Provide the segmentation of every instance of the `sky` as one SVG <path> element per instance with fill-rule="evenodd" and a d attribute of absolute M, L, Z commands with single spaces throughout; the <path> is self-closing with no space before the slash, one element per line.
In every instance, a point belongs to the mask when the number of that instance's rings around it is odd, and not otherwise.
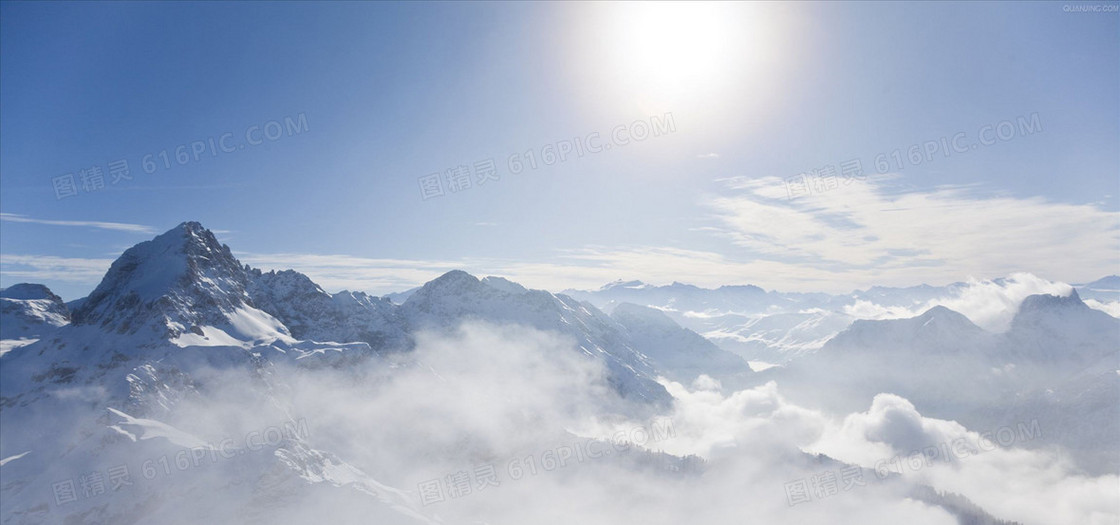
<path fill-rule="evenodd" d="M 595 288 L 617 279 L 712 286 L 749 283 L 777 290 L 844 292 L 873 285 L 938 284 L 1024 272 L 1075 284 L 1120 272 L 1120 21 L 1115 2 L 678 4 L 542 3 L 3 3 L 0 12 L 0 286 L 40 281 L 68 300 L 86 296 L 120 252 L 186 220 L 201 221 L 244 262 L 260 268 L 302 270 L 329 291 L 348 289 L 380 294 L 411 288 L 455 268 L 552 290 Z"/>

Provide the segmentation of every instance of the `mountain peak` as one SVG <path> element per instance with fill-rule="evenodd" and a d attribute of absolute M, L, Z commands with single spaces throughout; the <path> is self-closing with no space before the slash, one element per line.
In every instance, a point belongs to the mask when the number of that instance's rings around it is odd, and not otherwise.
<path fill-rule="evenodd" d="M 750 284 L 744 285 L 723 285 L 716 289 L 717 291 L 745 293 L 760 294 L 764 294 L 766 293 L 764 289 L 758 286 Z"/>
<path fill-rule="evenodd" d="M 182 223 L 155 239 L 166 238 L 170 240 L 175 239 L 181 239 L 186 242 L 185 246 L 203 248 L 215 250 L 222 248 L 223 245 L 219 242 L 211 231 L 202 226 L 199 222 L 193 221 L 188 221 Z"/>
<path fill-rule="evenodd" d="M 1061 296 L 1046 294 L 1037 294 L 1026 297 L 1022 302 L 1019 309 L 1020 313 L 1040 312 L 1051 310 L 1063 310 L 1070 309 L 1077 310 L 1090 309 L 1080 298 L 1076 289 L 1072 289 L 1070 295 L 1066 296 Z"/>
<path fill-rule="evenodd" d="M 942 305 L 935 305 L 922 313 L 919 317 L 925 319 L 950 318 L 956 319 L 957 318 L 966 318 L 961 314 L 949 308 Z"/>
<path fill-rule="evenodd" d="M 456 304 L 463 301 L 472 302 L 479 297 L 496 294 L 507 294 L 495 287 L 487 285 L 474 276 L 462 270 L 452 270 L 425 284 L 409 296 L 403 305 L 409 308 L 419 308 L 425 311 L 439 304 L 450 302 Z"/>
<path fill-rule="evenodd" d="M 46 286 L 41 284 L 27 283 L 20 283 L 4 289 L 0 289 L 0 298 L 6 298 L 20 300 L 47 300 L 60 303 L 62 302 L 61 298 L 55 294 Z"/>
<path fill-rule="evenodd" d="M 1120 276 L 1116 275 L 1110 275 L 1089 283 L 1080 286 L 1083 288 L 1095 290 L 1120 291 Z"/>
<path fill-rule="evenodd" d="M 0 291 L 0 339 L 17 339 L 27 337 L 36 337 L 55 328 L 70 323 L 70 313 L 62 299 L 45 286 L 40 284 L 20 283 Z"/>
<path fill-rule="evenodd" d="M 986 332 L 962 314 L 946 307 L 938 305 L 915 317 L 895 319 L 867 320 L 863 319 L 857 320 L 846 329 L 826 343 L 826 347 L 843 348 L 863 352 L 867 350 L 882 351 L 886 348 L 894 349 L 900 347 L 925 352 L 945 352 L 964 344 L 970 344 L 988 336 Z"/>
<path fill-rule="evenodd" d="M 1120 321 L 1105 312 L 1091 308 L 1082 301 L 1075 290 L 1066 296 L 1040 294 L 1030 296 L 1023 300 L 1018 311 L 1012 320 L 1008 334 L 1017 343 L 1019 352 L 1023 355 L 1047 361 L 1061 360 L 1077 363 L 1081 366 L 1106 358 L 1115 360 L 1116 337 L 1120 335 Z M 1110 370 L 1116 367 L 1112 364 Z"/>
<path fill-rule="evenodd" d="M 673 328 L 679 328 L 679 325 L 662 311 L 655 308 L 625 302 L 617 305 L 611 313 L 611 317 L 617 320 L 623 319 L 628 321 L 629 324 L 641 323 Z"/>
<path fill-rule="evenodd" d="M 184 221 L 172 230 L 180 230 L 199 233 L 202 232 L 210 232 L 205 228 L 204 228 L 200 222 L 196 221 Z"/>
<path fill-rule="evenodd" d="M 639 280 L 624 281 L 620 279 L 619 280 L 613 281 L 601 287 L 600 291 L 623 288 L 624 289 L 640 289 L 649 286 Z"/>
<path fill-rule="evenodd" d="M 489 276 L 481 280 L 482 283 L 506 293 L 517 294 L 527 293 L 528 289 L 517 283 L 501 277 Z"/>
<path fill-rule="evenodd" d="M 482 283 L 479 279 L 473 275 L 462 270 L 451 270 L 426 284 L 424 287 L 432 286 L 432 288 L 441 288 L 469 286 L 473 286 Z"/>
<path fill-rule="evenodd" d="M 952 332 L 958 331 L 962 333 L 971 332 L 979 332 L 983 330 L 977 326 L 966 316 L 956 311 L 941 305 L 937 305 L 930 308 L 920 315 L 913 319 L 915 324 L 921 332 L 928 332 L 933 329 L 942 330 L 948 330 Z"/>
<path fill-rule="evenodd" d="M 692 284 L 682 283 L 678 281 L 673 281 L 667 288 L 680 291 L 697 291 L 702 289 Z"/>
<path fill-rule="evenodd" d="M 171 337 L 197 324 L 221 320 L 226 313 L 249 302 L 245 289 L 246 272 L 227 247 L 218 242 L 213 233 L 197 222 L 185 222 L 151 240 L 142 242 L 126 250 L 112 265 L 98 286 L 74 313 L 74 325 L 97 324 L 121 333 L 134 333 L 142 326 L 154 321 L 153 330 L 169 330 Z"/>

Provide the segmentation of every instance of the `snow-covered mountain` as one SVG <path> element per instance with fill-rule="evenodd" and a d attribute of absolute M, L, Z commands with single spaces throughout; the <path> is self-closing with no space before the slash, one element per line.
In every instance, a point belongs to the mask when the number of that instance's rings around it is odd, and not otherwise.
<path fill-rule="evenodd" d="M 795 396 L 838 411 L 855 410 L 865 405 L 878 393 L 889 392 L 904 396 L 923 409 L 927 400 L 935 400 L 943 412 L 931 412 L 937 417 L 955 414 L 959 405 L 972 403 L 977 397 L 988 400 L 997 393 L 987 388 L 992 382 L 993 370 L 1002 370 L 1006 356 L 998 353 L 998 337 L 980 328 L 962 315 L 942 306 L 937 306 L 913 318 L 882 320 L 858 320 L 830 340 L 811 358 L 802 359 L 771 373 L 781 382 L 798 385 Z M 961 388 L 962 382 L 970 388 Z"/>
<path fill-rule="evenodd" d="M 612 309 L 611 318 L 625 328 L 628 336 L 635 346 L 641 350 L 657 370 L 663 371 L 669 379 L 688 384 L 701 375 L 707 375 L 722 382 L 724 386 L 736 389 L 742 388 L 754 381 L 752 371 L 747 363 L 738 356 L 722 349 L 703 337 L 690 330 L 683 328 L 661 311 L 653 308 L 624 303 Z"/>
<path fill-rule="evenodd" d="M 72 315 L 64 302 L 44 285 L 22 283 L 0 290 L 0 340 L 12 342 L 6 344 L 0 343 L 0 355 L 13 347 L 29 343 L 61 326 L 68 324 Z"/>
<path fill-rule="evenodd" d="M 833 308 L 835 298 L 826 294 L 809 294 L 769 292 L 752 285 L 722 286 L 713 290 L 676 282 L 665 286 L 656 286 L 637 281 L 617 281 L 594 291 L 566 290 L 566 294 L 591 303 L 610 313 L 619 304 L 627 303 L 651 307 L 662 311 L 677 323 L 704 336 L 722 348 L 747 359 L 771 362 L 782 362 L 817 349 L 852 321 L 850 317 Z"/>
<path fill-rule="evenodd" d="M 565 294 L 592 303 L 609 313 L 617 304 L 630 303 L 659 309 L 683 326 L 697 332 L 723 348 L 752 361 L 779 364 L 787 363 L 817 352 L 831 339 L 857 320 L 899 319 L 917 316 L 936 306 L 944 306 L 965 315 L 974 323 L 989 331 L 1005 332 L 1024 298 L 1037 294 L 1067 295 L 1073 287 L 1063 283 L 1046 281 L 1030 274 L 1020 273 L 1001 278 L 951 283 L 943 286 L 922 285 L 906 287 L 875 286 L 847 294 L 769 292 L 753 285 L 726 286 L 710 289 L 679 283 L 663 286 L 650 285 L 639 281 L 616 281 L 594 291 L 567 290 Z M 1120 278 L 1109 277 L 1076 288 L 1090 307 L 1120 318 Z"/>
<path fill-rule="evenodd" d="M 905 348 L 912 352 L 928 356 L 964 351 L 961 347 L 962 340 L 972 342 L 986 338 L 988 334 L 964 316 L 943 306 L 936 306 L 913 318 L 885 320 L 858 320 L 827 343 L 824 348 L 841 352 L 848 350 L 883 354 L 890 357 L 893 348 Z"/>
<path fill-rule="evenodd" d="M 413 292 L 402 306 L 361 292 L 328 293 L 304 275 L 291 270 L 263 272 L 243 265 L 211 233 L 196 222 L 187 222 L 149 241 L 143 242 L 125 251 L 90 296 L 72 303 L 78 305 L 73 314 L 73 326 L 126 336 L 137 346 L 157 346 L 167 341 L 178 346 L 229 346 L 246 348 L 269 345 L 294 346 L 298 341 L 346 343 L 364 343 L 377 352 L 403 351 L 410 348 L 412 335 L 417 330 L 454 327 L 466 319 L 519 324 L 571 336 L 582 353 L 607 363 L 613 381 L 624 394 L 652 402 L 666 402 L 669 398 L 655 378 L 673 371 L 654 366 L 629 337 L 630 331 L 592 305 L 540 290 L 530 290 L 495 276 L 480 280 L 462 271 L 452 271 Z M 52 307 L 64 313 L 66 307 L 56 297 Z M 18 290 L 30 290 L 30 285 L 22 285 Z M 742 360 L 730 360 L 743 368 Z"/>
<path fill-rule="evenodd" d="M 827 426 L 817 408 L 840 414 L 862 412 L 883 391 L 905 396 L 923 413 L 982 429 L 1037 419 L 1043 432 L 1036 445 L 1058 445 L 1089 473 L 1120 470 L 1116 460 L 1119 320 L 1087 305 L 1072 288 L 1059 295 L 997 296 L 998 311 L 1015 307 L 1004 331 L 993 331 L 948 306 L 923 306 L 950 298 L 967 307 L 976 282 L 956 287 L 875 288 L 844 296 L 768 292 L 749 285 L 707 290 L 677 283 L 664 287 L 619 282 L 596 293 L 563 294 L 529 289 L 505 279 L 451 271 L 393 300 L 355 292 L 329 293 L 303 274 L 291 270 L 266 272 L 243 265 L 201 224 L 189 222 L 123 252 L 90 296 L 67 304 L 41 285 L 17 285 L 2 291 L 4 338 L 19 337 L 0 358 L 0 523 L 298 523 L 323 518 L 321 509 L 341 509 L 338 519 L 407 524 L 443 522 L 425 505 L 409 461 L 432 461 L 451 470 L 422 473 L 447 486 L 488 463 L 532 457 L 534 470 L 573 450 L 569 440 L 582 436 L 615 436 L 620 423 L 668 413 L 681 418 L 684 443 L 712 449 L 727 462 L 710 471 L 715 477 L 793 468 L 807 476 L 816 468 L 848 469 L 850 464 L 804 453 L 794 442 Z M 709 475 L 703 460 L 635 448 L 559 474 L 559 487 L 577 487 L 611 473 L 613 487 L 647 475 L 695 496 L 705 491 L 679 480 Z M 933 492 L 917 499 L 963 520 L 999 521 L 963 500 Z M 729 349 L 786 363 L 758 373 Z M 892 501 L 906 486 L 890 483 L 863 493 Z M 513 338 L 477 338 L 479 327 L 514 327 Z M 324 426 L 309 434 L 300 413 L 324 412 Z M 493 501 L 482 497 L 455 509 L 470 516 Z M 1024 282 L 1011 280 L 982 284 L 998 291 Z M 344 434 L 358 427 L 378 447 Z M 541 438 L 563 443 L 540 455 Z M 538 478 L 522 485 L 526 497 L 533 495 Z M 591 387 L 572 388 L 568 372 Z M 614 449 L 616 442 L 599 437 L 597 444 Z M 514 391 L 486 383 L 519 385 Z M 786 424 L 780 438 L 766 436 Z"/>
<path fill-rule="evenodd" d="M 571 336 L 580 351 L 590 357 L 603 360 L 611 374 L 611 381 L 624 397 L 642 399 L 656 403 L 666 404 L 671 398 L 663 387 L 656 382 L 658 370 L 619 324 L 590 304 L 579 302 L 569 297 L 540 290 L 528 290 L 505 279 L 489 278 L 480 280 L 463 271 L 452 271 L 424 285 L 410 296 L 400 308 L 413 330 L 451 328 L 468 319 L 518 324 Z"/>
<path fill-rule="evenodd" d="M 1097 309 L 1089 308 L 1075 290 L 1068 296 L 1036 295 L 1024 300 L 1005 337 L 1004 347 L 1013 354 L 1010 360 L 1018 367 L 1013 376 L 1020 382 L 1017 399 L 1003 415 L 1003 421 L 1037 419 L 1051 431 L 1042 442 L 1061 444 L 1072 452 L 1086 470 L 1092 472 L 1114 472 L 1120 469 L 1120 421 L 1116 403 L 1120 398 L 1120 320 Z"/>
<path fill-rule="evenodd" d="M 1022 355 L 1023 359 L 1060 366 L 1081 368 L 1099 363 L 1101 359 L 1115 357 L 1120 344 L 1112 344 L 1120 341 L 1120 321 L 1104 312 L 1090 308 L 1081 299 L 1075 290 L 1069 296 L 1038 295 L 1030 296 L 1023 301 L 1007 335 L 1016 351 Z"/>
<path fill-rule="evenodd" d="M 247 272 L 232 255 L 229 248 L 219 243 L 213 234 L 195 222 L 187 222 L 149 241 L 143 242 L 127 250 L 114 262 L 101 282 L 73 314 L 73 321 L 76 326 L 96 326 L 110 333 L 148 335 L 175 340 L 193 335 L 208 340 L 204 327 L 237 329 L 242 322 L 258 320 L 271 324 L 277 336 L 288 335 L 286 329 L 253 307 L 246 291 Z M 231 337 L 245 336 L 249 333 L 234 333 Z"/>
<path fill-rule="evenodd" d="M 971 428 L 990 428 L 1038 421 L 1044 432 L 1031 446 L 1058 444 L 1073 453 L 1081 468 L 1093 472 L 1112 472 L 1120 468 L 1120 460 L 1114 452 L 1120 448 L 1120 420 L 1114 407 L 1120 393 L 1120 320 L 1085 305 L 1074 290 L 1068 296 L 1034 295 L 1026 298 L 1012 321 L 1010 331 L 994 334 L 975 325 L 966 316 L 939 305 L 914 318 L 882 320 L 859 320 L 825 344 L 816 355 L 765 375 L 789 386 L 795 399 L 843 412 L 864 405 L 879 392 L 891 392 L 905 397 L 930 416 L 954 419 Z"/>
<path fill-rule="evenodd" d="M 673 352 L 714 354 L 720 352 L 697 335 L 661 318 L 656 329 L 673 334 L 680 346 L 642 334 L 585 303 L 496 278 L 478 279 L 461 271 L 450 272 L 415 291 L 402 306 L 359 292 L 330 293 L 295 271 L 265 272 L 244 266 L 202 225 L 191 221 L 124 251 L 89 297 L 72 302 L 74 313 L 44 286 L 20 285 L 4 290 L 4 335 L 24 338 L 0 360 L 0 408 L 3 523 L 114 522 L 153 521 L 171 523 L 229 519 L 259 522 L 290 521 L 301 500 L 339 499 L 383 523 L 430 523 L 434 519 L 417 506 L 415 494 L 389 486 L 297 433 L 255 448 L 249 443 L 216 448 L 210 420 L 184 417 L 183 412 L 229 388 L 228 377 L 247 385 L 243 400 L 283 429 L 296 427 L 277 372 L 290 366 L 307 371 L 361 369 L 364 362 L 386 370 L 405 364 L 418 331 L 449 331 L 466 320 L 516 324 L 555 333 L 571 342 L 572 355 L 604 364 L 610 385 L 632 404 L 665 407 L 672 398 L 655 379 L 663 375 L 689 380 L 686 374 L 702 372 L 671 356 Z M 158 486 L 136 482 L 128 497 L 97 498 L 119 465 L 131 465 L 131 478 L 170 477 Z M 233 491 L 249 503 L 237 509 L 189 507 L 163 497 L 169 489 L 203 500 L 218 500 L 217 491 Z M 245 422 L 220 422 L 221 436 L 246 434 Z M 173 461 L 184 449 L 197 456 L 174 468 L 151 461 Z M 725 355 L 722 359 L 749 375 L 749 368 L 736 356 Z M 70 493 L 58 494 L 60 482 L 79 483 Z M 92 472 L 99 476 L 93 489 L 88 484 Z"/>
<path fill-rule="evenodd" d="M 1103 302 L 1114 302 L 1120 300 L 1120 276 L 1116 275 L 1111 275 L 1092 282 L 1079 285 L 1076 288 L 1080 295 L 1084 299 L 1091 299 Z"/>
<path fill-rule="evenodd" d="M 821 308 L 812 308 L 807 310 L 771 313 L 751 314 L 725 313 L 685 314 L 686 323 L 723 348 L 751 360 L 777 364 L 787 362 L 816 352 L 830 339 L 850 325 L 856 318 L 842 312 L 826 310 Z"/>
<path fill-rule="evenodd" d="M 259 388 L 250 389 L 243 402 L 257 404 L 277 429 L 297 426 L 274 393 L 271 371 L 281 364 L 316 369 L 372 356 L 368 343 L 305 342 L 293 338 L 281 321 L 256 307 L 248 292 L 250 274 L 210 232 L 196 223 L 186 223 L 126 251 L 112 266 L 94 292 L 75 309 L 70 322 L 43 333 L 40 340 L 5 353 L 0 362 L 0 410 L 2 474 L 3 523 L 126 523 L 152 520 L 171 524 L 230 519 L 230 509 L 186 505 L 186 500 L 166 500 L 169 487 L 205 501 L 218 501 L 227 489 L 240 493 L 244 501 L 259 500 L 259 505 L 247 504 L 235 510 L 254 514 L 238 520 L 275 520 L 294 510 L 289 493 L 355 500 L 393 523 L 427 523 L 431 521 L 414 510 L 413 498 L 385 486 L 325 451 L 316 449 L 296 432 L 258 447 L 246 440 L 219 449 L 199 431 L 216 424 L 206 418 L 182 418 L 181 407 L 225 387 L 209 378 L 225 372 Z M 59 313 L 66 311 L 57 298 L 23 287 L 11 293 L 17 301 L 49 301 Z M 241 422 L 225 422 L 223 435 L 246 435 Z M 118 490 L 129 490 L 126 497 L 97 497 L 111 491 L 115 475 Z M 177 427 L 164 422 L 172 418 L 179 420 Z M 158 473 L 153 462 L 163 458 Z"/>
<path fill-rule="evenodd" d="M 409 342 L 406 325 L 398 309 L 389 300 L 358 292 L 343 291 L 336 294 L 329 294 L 303 274 L 291 270 L 263 272 L 250 268 L 247 289 L 255 305 L 280 320 L 295 338 L 322 341 L 365 342 L 377 351 L 389 351 L 407 349 Z"/>
<path fill-rule="evenodd" d="M 708 289 L 676 282 L 665 286 L 657 286 L 635 281 L 618 281 L 591 292 L 571 290 L 564 292 L 610 311 L 618 304 L 631 303 L 659 309 L 683 326 L 695 331 L 727 350 L 749 359 L 780 363 L 812 353 L 858 318 L 868 318 L 868 312 L 859 311 L 859 305 L 876 304 L 875 316 L 884 308 L 906 309 L 914 307 L 957 288 L 959 284 L 943 287 L 919 286 L 907 288 L 874 287 L 847 295 L 833 295 L 821 293 L 791 293 L 765 290 L 754 285 L 735 285 Z"/>

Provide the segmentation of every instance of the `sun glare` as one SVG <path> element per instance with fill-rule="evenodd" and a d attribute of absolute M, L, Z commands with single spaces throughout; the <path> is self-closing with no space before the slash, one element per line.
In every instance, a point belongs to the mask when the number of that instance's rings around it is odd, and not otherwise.
<path fill-rule="evenodd" d="M 674 95 L 724 80 L 723 76 L 732 65 L 723 62 L 730 53 L 732 21 L 726 15 L 726 10 L 715 4 L 652 3 L 623 6 L 623 17 L 619 39 L 619 50 L 623 60 L 621 70 L 626 76 L 639 82 L 648 89 L 667 95 Z"/>
<path fill-rule="evenodd" d="M 758 32 L 752 12 L 743 4 L 712 2 L 644 2 L 616 4 L 612 18 L 615 28 L 612 32 L 616 80 L 651 102 L 669 104 L 700 101 L 738 82 L 744 74 L 750 74 L 763 50 L 757 44 Z"/>
<path fill-rule="evenodd" d="M 754 96 L 756 84 L 767 76 L 777 48 L 773 35 L 775 22 L 765 6 L 760 4 L 709 2 L 622 2 L 595 6 L 593 15 L 582 19 L 584 23 L 594 19 L 594 30 L 581 36 L 594 35 L 583 43 L 589 46 L 579 57 L 595 56 L 592 67 L 596 77 L 584 84 L 595 90 L 596 98 L 608 92 L 615 96 L 637 104 L 642 110 L 715 111 Z"/>

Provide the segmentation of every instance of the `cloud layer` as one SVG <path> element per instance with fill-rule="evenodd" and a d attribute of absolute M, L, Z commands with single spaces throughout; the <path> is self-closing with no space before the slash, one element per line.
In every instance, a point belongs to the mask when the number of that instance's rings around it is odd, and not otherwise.
<path fill-rule="evenodd" d="M 0 221 L 74 227 L 91 228 L 115 231 L 146 234 L 154 234 L 159 232 L 155 228 L 148 226 L 135 224 L 111 222 L 93 221 L 53 220 L 37 219 L 18 214 L 6 213 L 0 213 Z"/>
<path fill-rule="evenodd" d="M 807 274 L 830 272 L 855 283 L 896 284 L 951 281 L 962 275 L 993 276 L 1025 271 L 1072 281 L 1088 281 L 1115 272 L 1120 241 L 1120 213 L 1106 211 L 1094 204 L 1073 204 L 1054 202 L 1038 197 L 982 196 L 973 187 L 945 186 L 930 190 L 903 189 L 899 178 L 886 176 L 845 185 L 829 192 L 790 199 L 783 181 L 777 177 L 735 178 L 724 181 L 730 193 L 711 197 L 706 201 L 719 225 L 714 230 L 756 257 L 802 267 Z"/>

